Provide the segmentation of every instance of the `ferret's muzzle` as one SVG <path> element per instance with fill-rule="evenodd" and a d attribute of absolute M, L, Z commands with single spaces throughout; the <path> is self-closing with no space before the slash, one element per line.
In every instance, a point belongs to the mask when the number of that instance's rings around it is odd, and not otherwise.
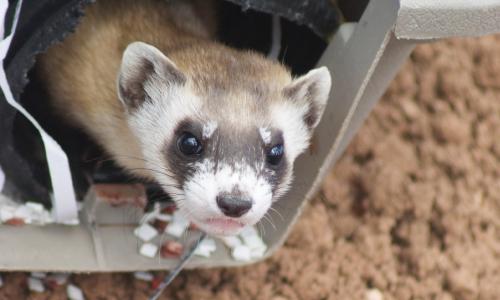
<path fill-rule="evenodd" d="M 232 194 L 224 194 L 217 195 L 216 199 L 217 205 L 224 215 L 229 217 L 238 218 L 242 216 L 250 210 L 253 204 L 250 198 L 243 196 L 240 194 L 236 195 Z"/>

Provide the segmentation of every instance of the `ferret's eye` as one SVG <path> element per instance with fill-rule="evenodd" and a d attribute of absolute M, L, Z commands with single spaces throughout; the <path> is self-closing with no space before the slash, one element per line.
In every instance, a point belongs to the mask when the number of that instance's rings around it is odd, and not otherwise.
<path fill-rule="evenodd" d="M 186 155 L 197 155 L 201 153 L 203 149 L 202 145 L 194 135 L 188 132 L 184 132 L 179 138 L 177 144 L 178 142 L 178 147 L 181 152 Z"/>
<path fill-rule="evenodd" d="M 267 163 L 274 166 L 278 165 L 281 161 L 284 154 L 284 148 L 283 144 L 277 144 L 268 151 L 266 159 Z"/>

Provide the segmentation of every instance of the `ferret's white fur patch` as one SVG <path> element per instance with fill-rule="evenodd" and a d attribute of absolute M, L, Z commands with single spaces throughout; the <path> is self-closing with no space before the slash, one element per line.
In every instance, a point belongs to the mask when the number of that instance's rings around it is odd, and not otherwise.
<path fill-rule="evenodd" d="M 152 101 L 147 101 L 133 114 L 129 116 L 129 121 L 132 129 L 140 141 L 144 159 L 146 160 L 146 168 L 152 170 L 153 175 L 160 184 L 178 203 L 184 199 L 183 191 L 178 187 L 171 170 L 165 169 L 168 165 L 164 156 L 164 147 L 172 139 L 177 124 L 183 120 L 197 115 L 201 111 L 202 105 L 201 100 L 191 92 L 188 87 L 170 86 L 161 85 L 161 84 L 148 83 L 145 87 L 147 93 Z"/>
<path fill-rule="evenodd" d="M 269 128 L 265 127 L 260 127 L 259 130 L 260 135 L 265 144 L 269 144 L 271 141 L 271 132 Z"/>
<path fill-rule="evenodd" d="M 211 121 L 203 125 L 202 137 L 205 139 L 207 139 L 211 137 L 217 128 L 218 127 L 218 123 L 214 121 Z"/>
<path fill-rule="evenodd" d="M 300 106 L 287 102 L 275 104 L 271 107 L 271 111 L 273 126 L 274 127 L 282 130 L 285 149 L 285 154 L 288 162 L 293 162 L 297 156 L 307 148 L 309 143 L 311 133 L 304 122 L 303 118 L 309 109 L 307 105 Z"/>
<path fill-rule="evenodd" d="M 221 193 L 226 192 L 230 192 L 236 189 L 243 193 L 251 198 L 253 205 L 249 212 L 242 216 L 238 220 L 244 223 L 253 225 L 261 219 L 270 207 L 272 202 L 272 190 L 270 184 L 262 177 L 257 175 L 254 169 L 245 164 L 241 164 L 231 165 L 223 163 L 218 164 L 217 169 L 214 168 L 214 163 L 209 160 L 204 160 L 203 162 L 195 164 L 197 171 L 191 178 L 187 179 L 184 185 L 185 199 L 185 206 L 189 208 L 189 214 L 197 220 L 202 222 L 206 219 L 216 217 L 222 217 L 223 215 L 216 203 L 216 197 Z"/>

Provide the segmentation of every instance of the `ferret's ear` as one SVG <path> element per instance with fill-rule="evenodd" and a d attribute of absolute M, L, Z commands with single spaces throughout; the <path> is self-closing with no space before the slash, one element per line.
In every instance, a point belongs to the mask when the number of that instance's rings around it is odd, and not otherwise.
<path fill-rule="evenodd" d="M 154 85 L 181 85 L 185 83 L 186 79 L 185 75 L 176 67 L 174 63 L 170 60 L 159 50 L 152 46 L 142 42 L 135 42 L 128 45 L 124 52 L 118 78 L 118 95 L 120 100 L 128 109 L 132 110 L 137 108 L 148 98 L 154 98 L 152 94 L 158 90 Z"/>
<path fill-rule="evenodd" d="M 304 108 L 304 121 L 310 130 L 314 129 L 318 124 L 324 111 L 328 100 L 331 87 L 331 77 L 327 67 L 321 67 L 310 71 L 306 74 L 292 81 L 284 90 L 284 96 L 294 103 Z"/>

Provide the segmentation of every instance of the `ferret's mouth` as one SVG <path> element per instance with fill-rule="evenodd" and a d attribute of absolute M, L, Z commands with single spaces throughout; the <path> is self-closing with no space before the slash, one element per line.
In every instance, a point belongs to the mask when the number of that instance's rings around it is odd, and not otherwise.
<path fill-rule="evenodd" d="M 230 218 L 219 217 L 210 218 L 206 219 L 202 222 L 196 222 L 199 227 L 203 230 L 211 234 L 224 236 L 229 235 L 234 235 L 239 233 L 247 224 L 237 220 Z"/>

